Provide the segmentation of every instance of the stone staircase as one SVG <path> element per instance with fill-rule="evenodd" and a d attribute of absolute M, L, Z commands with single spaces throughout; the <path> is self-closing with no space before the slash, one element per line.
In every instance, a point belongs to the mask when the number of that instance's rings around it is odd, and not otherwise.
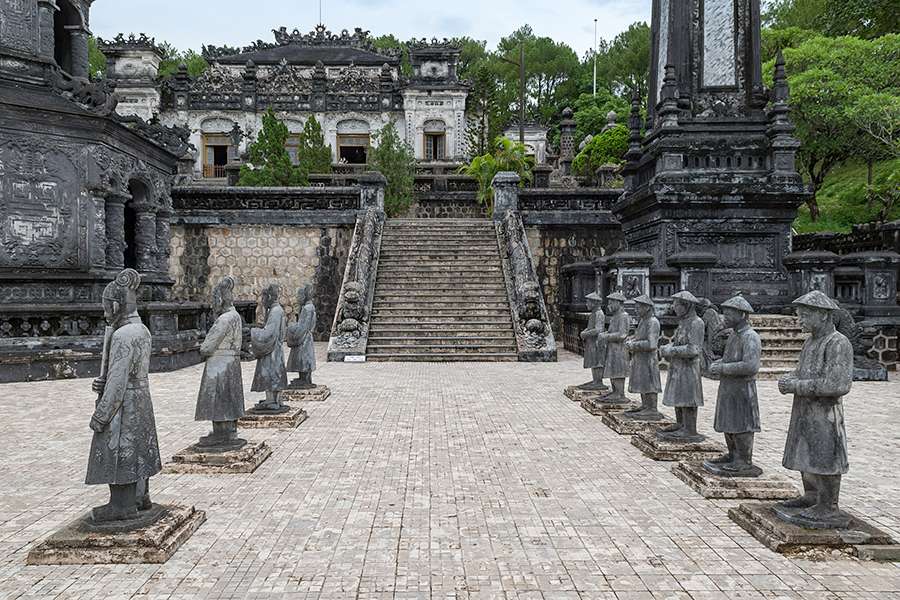
<path fill-rule="evenodd" d="M 398 219 L 385 222 L 378 267 L 367 349 L 367 361 L 457 362 L 468 361 L 517 361 L 517 347 L 495 229 L 491 221 L 470 219 Z"/>
<path fill-rule="evenodd" d="M 758 379 L 776 379 L 795 368 L 798 362 L 801 349 L 807 335 L 802 332 L 796 316 L 758 314 L 751 317 L 752 325 L 761 337 L 762 347 L 761 367 Z"/>

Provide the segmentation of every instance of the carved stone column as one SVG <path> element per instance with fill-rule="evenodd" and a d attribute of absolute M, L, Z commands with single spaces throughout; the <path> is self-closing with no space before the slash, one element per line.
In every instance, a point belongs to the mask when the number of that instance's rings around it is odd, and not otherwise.
<path fill-rule="evenodd" d="M 55 49 L 54 28 L 54 16 L 58 8 L 54 0 L 38 0 L 39 42 L 39 56 L 44 59 L 51 60 L 54 58 Z"/>
<path fill-rule="evenodd" d="M 503 171 L 496 174 L 493 179 L 491 185 L 494 192 L 494 205 L 493 218 L 496 220 L 503 220 L 508 212 L 518 212 L 518 201 L 520 177 L 516 173 L 508 171 Z"/>
<path fill-rule="evenodd" d="M 164 207 L 158 210 L 156 214 L 156 240 L 157 270 L 163 273 L 169 273 L 169 259 L 171 252 L 170 246 L 171 238 L 171 218 L 174 213 L 170 208 Z"/>
<path fill-rule="evenodd" d="M 359 177 L 360 191 L 360 209 L 365 210 L 372 208 L 382 212 L 385 210 L 385 191 L 387 184 L 386 178 L 379 172 L 366 172 Z"/>
<path fill-rule="evenodd" d="M 136 246 L 135 250 L 137 270 L 144 272 L 156 270 L 156 245 L 157 241 L 156 230 L 156 206 L 147 202 L 133 204 L 136 216 L 135 235 Z"/>
<path fill-rule="evenodd" d="M 90 32 L 84 26 L 78 25 L 76 26 L 66 26 L 65 29 L 69 32 L 71 45 L 71 60 L 72 66 L 71 75 L 76 77 L 89 78 L 89 59 L 88 40 Z"/>
<path fill-rule="evenodd" d="M 95 186 L 87 190 L 93 204 L 93 210 L 90 216 L 91 232 L 87 241 L 88 245 L 89 262 L 92 267 L 99 268 L 105 267 L 107 263 L 106 213 L 107 196 L 112 192 L 106 186 Z"/>
<path fill-rule="evenodd" d="M 560 170 L 563 175 L 572 175 L 571 167 L 575 157 L 576 143 L 575 137 L 576 125 L 573 117 L 574 113 L 572 109 L 568 107 L 564 109 L 562 114 L 563 118 L 560 124 L 560 151 L 559 164 Z"/>
<path fill-rule="evenodd" d="M 131 199 L 130 195 L 115 191 L 112 191 L 106 195 L 105 204 L 106 262 L 106 266 L 111 269 L 124 269 L 125 233 L 125 204 Z"/>

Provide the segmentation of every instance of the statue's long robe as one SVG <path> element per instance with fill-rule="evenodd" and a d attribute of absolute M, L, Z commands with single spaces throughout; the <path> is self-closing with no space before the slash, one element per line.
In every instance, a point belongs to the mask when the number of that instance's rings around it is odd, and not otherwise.
<path fill-rule="evenodd" d="M 584 354 L 583 367 L 587 369 L 602 368 L 605 358 L 605 343 L 598 342 L 598 334 L 603 332 L 605 323 L 605 315 L 602 308 L 598 308 L 591 312 L 587 329 L 584 330 L 581 335 L 584 342 Z"/>
<path fill-rule="evenodd" d="M 628 392 L 641 394 L 650 393 L 658 393 L 662 391 L 659 368 L 658 343 L 660 332 L 660 324 L 657 318 L 652 316 L 640 320 L 634 332 L 628 387 Z"/>
<path fill-rule="evenodd" d="M 195 417 L 195 421 L 235 421 L 244 415 L 244 398 L 240 356 L 242 340 L 242 318 L 233 307 L 218 317 L 209 331 L 200 349 L 201 355 L 207 357 L 198 395 Z"/>
<path fill-rule="evenodd" d="M 277 391 L 287 388 L 287 374 L 284 356 L 283 344 L 285 339 L 286 327 L 285 313 L 282 307 L 276 303 L 269 309 L 264 327 L 251 329 L 251 342 L 253 354 L 258 358 L 253 381 L 250 390 L 256 392 L 265 391 Z"/>
<path fill-rule="evenodd" d="M 797 369 L 788 376 L 797 379 L 791 417 L 784 450 L 783 466 L 788 469 L 819 475 L 834 475 L 846 473 L 849 469 L 847 442 L 842 397 L 851 390 L 853 370 L 853 351 L 851 342 L 840 332 L 834 331 L 816 338 L 810 337 L 804 342 Z"/>
<path fill-rule="evenodd" d="M 148 380 L 151 351 L 151 335 L 135 312 L 125 318 L 123 324 L 114 331 L 110 339 L 109 356 L 105 377 L 106 381 L 102 395 L 98 398 L 93 417 L 106 426 L 104 430 L 93 434 L 85 484 L 127 485 L 146 479 L 162 471 L 155 421 Z"/>
<path fill-rule="evenodd" d="M 604 377 L 614 379 L 627 377 L 628 369 L 628 356 L 624 344 L 630 328 L 630 319 L 625 310 L 621 310 L 610 317 L 607 331 L 604 340 L 606 344 L 606 357 L 604 363 Z"/>
<path fill-rule="evenodd" d="M 663 400 L 664 405 L 672 407 L 692 408 L 704 406 L 701 377 L 701 364 L 705 332 L 705 327 L 703 322 L 696 314 L 681 320 L 678 325 L 672 340 L 672 352 L 668 357 L 670 362 Z"/>
<path fill-rule="evenodd" d="M 717 432 L 734 434 L 760 431 L 760 422 L 756 381 L 761 361 L 761 341 L 757 332 L 749 324 L 732 333 L 726 344 L 724 355 L 720 361 L 721 369 L 714 424 L 714 428 Z"/>
<path fill-rule="evenodd" d="M 317 316 L 313 303 L 307 302 L 301 310 L 297 322 L 289 327 L 287 331 L 287 343 L 290 349 L 287 365 L 288 372 L 311 373 L 317 368 L 313 336 L 317 321 Z"/>

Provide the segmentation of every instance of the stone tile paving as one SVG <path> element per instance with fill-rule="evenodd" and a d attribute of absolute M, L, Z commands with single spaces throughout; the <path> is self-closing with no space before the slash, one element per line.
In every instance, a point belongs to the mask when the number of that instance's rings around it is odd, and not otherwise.
<path fill-rule="evenodd" d="M 1 599 L 34 598 L 178 600 L 211 599 L 466 599 L 545 600 L 900 599 L 900 564 L 877 564 L 839 558 L 816 562 L 774 555 L 730 522 L 725 513 L 730 501 L 706 501 L 669 473 L 670 463 L 655 463 L 561 394 L 564 386 L 586 380 L 579 358 L 564 352 L 559 364 L 323 364 L 316 378 L 333 389 L 328 402 L 306 404 L 311 418 L 294 431 L 256 430 L 243 433 L 248 439 L 267 439 L 275 454 L 251 476 L 160 475 L 154 478 L 156 501 L 192 503 L 208 512 L 208 520 L 166 565 L 27 567 L 24 563 L 28 549 L 70 519 L 104 500 L 105 490 L 82 485 L 90 434 L 87 424 L 95 399 L 88 380 L 0 385 L 0 595 Z M 900 457 L 900 384 L 858 383 L 846 401 L 852 471 L 845 479 L 844 506 L 900 537 L 900 498 L 896 466 Z M 150 378 L 162 450 L 167 458 L 205 433 L 206 425 L 191 422 L 201 366 Z M 790 403 L 770 381 L 759 384 L 765 432 L 757 438 L 758 463 L 778 470 Z M 702 429 L 710 433 L 716 382 L 704 381 L 709 406 L 701 411 Z M 252 364 L 244 364 L 249 404 Z"/>

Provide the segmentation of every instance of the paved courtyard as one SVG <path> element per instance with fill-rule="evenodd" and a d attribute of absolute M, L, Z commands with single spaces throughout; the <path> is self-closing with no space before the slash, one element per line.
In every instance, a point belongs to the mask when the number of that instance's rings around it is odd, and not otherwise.
<path fill-rule="evenodd" d="M 784 558 L 767 550 L 726 518 L 730 502 L 705 500 L 668 472 L 672 463 L 655 463 L 561 394 L 564 386 L 586 380 L 579 357 L 564 352 L 558 364 L 323 364 L 315 379 L 332 387 L 328 402 L 306 405 L 311 418 L 294 431 L 251 430 L 243 437 L 270 442 L 275 454 L 251 476 L 159 475 L 153 479 L 156 501 L 190 503 L 207 512 L 209 519 L 166 565 L 25 567 L 25 555 L 37 542 L 91 506 L 105 501 L 106 488 L 82 486 L 90 440 L 88 422 L 95 399 L 88 380 L 0 385 L 0 598 L 145 599 L 445 599 L 651 600 L 900 598 L 900 564 L 881 564 L 834 557 L 816 561 Z M 846 400 L 852 471 L 844 480 L 843 506 L 900 538 L 900 494 L 896 470 L 900 455 L 900 384 L 857 383 Z M 165 460 L 206 432 L 208 425 L 191 421 L 202 366 L 150 377 L 161 447 Z M 764 432 L 757 436 L 757 461 L 766 469 L 779 469 L 790 404 L 771 381 L 759 384 Z M 702 429 L 710 434 L 716 382 L 704 381 L 709 407 L 701 412 Z M 248 399 L 253 363 L 243 365 Z"/>

